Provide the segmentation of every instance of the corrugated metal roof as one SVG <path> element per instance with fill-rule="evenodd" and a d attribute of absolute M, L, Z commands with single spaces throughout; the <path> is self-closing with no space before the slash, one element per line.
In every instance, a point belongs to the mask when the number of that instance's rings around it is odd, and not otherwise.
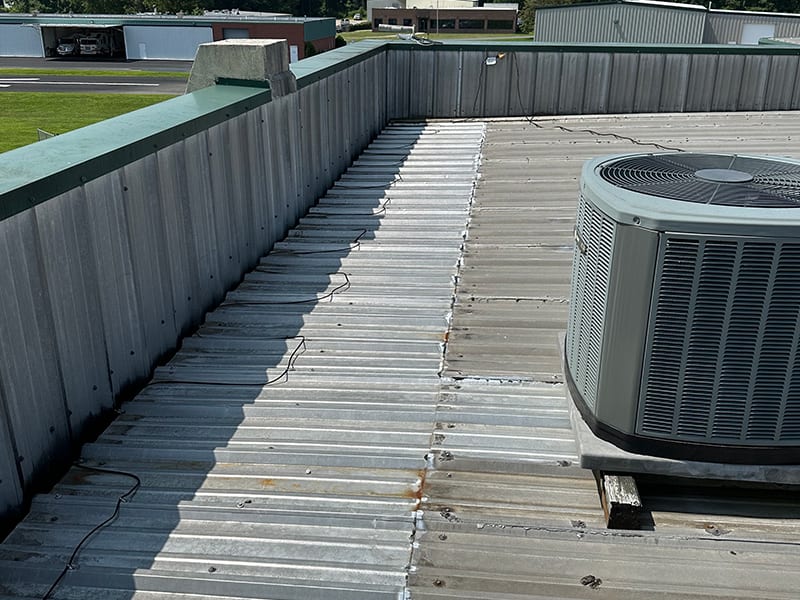
<path fill-rule="evenodd" d="M 142 484 L 113 524 L 95 534 L 79 553 L 52 597 L 83 598 L 221 597 L 232 598 L 397 598 L 403 596 L 436 406 L 443 345 L 483 133 L 483 124 L 402 125 L 388 128 L 285 239 L 226 298 L 168 364 L 157 369 L 153 379 L 97 441 L 82 449 L 83 466 L 134 474 Z M 116 498 L 132 486 L 131 476 L 73 468 L 51 492 L 36 497 L 30 514 L 0 546 L 0 596 L 44 596 L 82 537 L 113 512 Z"/>
<path fill-rule="evenodd" d="M 698 151 L 756 153 L 800 156 L 800 124 L 792 113 L 657 115 L 538 119 L 535 124 L 517 120 L 492 122 L 488 126 L 447 351 L 442 396 L 437 412 L 438 433 L 436 470 L 426 475 L 423 530 L 417 536 L 410 587 L 414 600 L 446 598 L 493 600 L 525 598 L 793 598 L 800 583 L 799 508 L 795 492 L 700 487 L 697 482 L 668 483 L 657 477 L 637 479 L 646 511 L 642 532 L 606 530 L 592 473 L 577 467 L 564 396 L 557 334 L 565 329 L 578 179 L 583 161 L 598 155 L 657 150 L 655 146 L 635 145 L 628 139 Z"/>
<path fill-rule="evenodd" d="M 669 486 L 656 477 L 638 479 L 647 512 L 642 532 L 606 530 L 592 474 L 578 467 L 559 364 L 558 335 L 565 327 L 574 212 L 581 164 L 596 155 L 654 149 L 629 139 L 687 149 L 800 156 L 800 125 L 794 113 L 590 117 L 499 121 L 488 124 L 477 187 L 473 183 L 484 124 L 464 122 L 389 127 L 325 197 L 227 299 L 102 436 L 83 450 L 84 464 L 136 473 L 143 483 L 114 524 L 90 539 L 54 596 L 68 598 L 280 598 L 284 599 L 449 598 L 501 600 L 528 598 L 795 598 L 800 582 L 800 510 L 794 492 L 699 487 L 695 482 Z M 0 597 L 42 597 L 81 538 L 113 510 L 115 499 L 132 485 L 130 477 L 75 468 L 49 494 L 37 495 L 30 515 L 0 547 Z"/>

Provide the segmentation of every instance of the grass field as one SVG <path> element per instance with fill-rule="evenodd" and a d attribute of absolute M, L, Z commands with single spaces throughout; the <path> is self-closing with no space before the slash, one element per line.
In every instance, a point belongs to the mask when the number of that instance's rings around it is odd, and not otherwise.
<path fill-rule="evenodd" d="M 0 153 L 38 141 L 37 128 L 56 134 L 60 134 L 174 97 L 169 95 L 90 94 L 68 93 L 10 93 L 0 93 Z M 65 75 L 119 77 L 187 77 L 189 73 L 127 70 L 76 70 L 21 68 L 0 68 L 0 75 L 24 76 L 49 75 Z M 432 33 L 430 39 L 439 40 L 521 42 L 532 41 L 531 35 L 523 34 L 484 35 L 448 33 L 438 34 Z M 397 33 L 364 30 L 340 34 L 350 43 L 368 39 L 397 39 Z"/>
<path fill-rule="evenodd" d="M 37 141 L 37 127 L 54 134 L 60 134 L 175 97 L 170 95 L 87 94 L 73 93 L 38 93 L 9 92 L 0 94 L 0 153 Z"/>

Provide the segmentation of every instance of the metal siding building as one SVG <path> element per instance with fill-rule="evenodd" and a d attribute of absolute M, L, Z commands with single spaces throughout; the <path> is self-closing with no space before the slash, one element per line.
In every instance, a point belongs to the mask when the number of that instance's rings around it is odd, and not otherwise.
<path fill-rule="evenodd" d="M 126 58 L 131 59 L 162 59 L 192 60 L 197 52 L 197 47 L 203 43 L 209 43 L 214 41 L 212 27 L 170 27 L 167 36 L 163 27 L 155 26 L 124 26 L 124 32 Z"/>
<path fill-rule="evenodd" d="M 671 43 L 694 44 L 702 42 L 706 11 L 702 7 L 690 5 L 670 5 L 660 2 L 633 2 L 629 0 L 611 3 L 540 8 L 536 10 L 535 37 L 536 42 L 614 42 L 637 43 Z"/>
<path fill-rule="evenodd" d="M 778 14 L 750 12 L 719 11 L 711 10 L 707 16 L 707 23 L 703 43 L 720 44 L 757 44 L 759 38 L 773 38 L 800 37 L 800 15 Z"/>
<path fill-rule="evenodd" d="M 441 28 L 442 32 L 464 32 L 476 34 L 485 33 L 511 33 L 515 31 L 518 12 L 515 5 L 504 4 L 497 6 L 469 7 L 454 8 L 412 7 L 399 9 L 391 8 L 373 8 L 372 31 L 378 31 L 380 25 L 414 26 L 417 32 L 438 32 Z"/>
<path fill-rule="evenodd" d="M 312 42 L 318 52 L 333 49 L 335 34 L 335 19 L 326 17 L 302 18 L 286 16 L 265 16 L 214 14 L 201 16 L 149 15 L 60 15 L 0 14 L 0 57 L 38 57 L 55 56 L 58 37 L 75 34 L 92 34 L 101 31 L 113 32 L 120 47 L 124 46 L 127 59 L 193 60 L 199 44 L 226 39 L 225 31 L 241 30 L 240 37 L 271 39 L 288 39 L 290 44 L 297 46 L 298 59 L 304 58 L 304 41 Z"/>
<path fill-rule="evenodd" d="M 42 38 L 39 29 L 29 25 L 28 26 L 17 24 L 0 24 L 0 56 L 40 57 L 44 54 Z"/>
<path fill-rule="evenodd" d="M 544 7 L 536 10 L 535 38 L 537 42 L 626 43 L 719 44 L 756 45 L 761 38 L 800 37 L 800 14 L 793 14 L 741 11 L 709 10 L 701 6 L 642 0 L 618 0 L 606 3 Z"/>

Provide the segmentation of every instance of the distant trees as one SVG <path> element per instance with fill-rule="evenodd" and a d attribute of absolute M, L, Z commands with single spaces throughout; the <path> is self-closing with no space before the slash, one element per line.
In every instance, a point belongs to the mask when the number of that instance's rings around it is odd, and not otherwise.
<path fill-rule="evenodd" d="M 800 13 L 800 2 L 796 0 L 711 0 L 712 7 L 716 9 L 761 11 L 768 12 Z M 534 13 L 537 8 L 559 5 L 583 4 L 608 0 L 522 0 L 520 10 L 521 30 L 532 33 L 534 29 Z M 693 4 L 708 6 L 708 0 L 662 0 L 668 2 Z"/>
<path fill-rule="evenodd" d="M 11 10 L 24 13 L 37 12 L 43 13 L 126 14 L 157 11 L 161 13 L 174 14 L 180 12 L 187 14 L 200 14 L 205 10 L 228 10 L 237 9 L 249 11 L 287 13 L 296 16 L 347 16 L 359 11 L 365 12 L 366 0 L 15 0 Z"/>
<path fill-rule="evenodd" d="M 564 5 L 580 3 L 569 0 L 523 0 L 519 10 L 520 29 L 527 33 L 534 33 L 535 13 L 536 9 L 548 6 Z M 588 0 L 591 1 L 598 1 L 596 0 Z"/>
<path fill-rule="evenodd" d="M 182 12 L 186 14 L 200 14 L 205 10 L 228 10 L 237 9 L 249 11 L 288 13 L 297 16 L 347 16 L 359 11 L 365 13 L 366 0 L 14 0 L 11 11 L 28 13 L 36 11 L 42 13 L 126 14 L 155 11 L 171 14 Z M 800 13 L 800 2 L 796 0 L 712 0 L 713 7 L 721 9 Z M 520 16 L 523 30 L 533 32 L 535 9 L 547 6 L 597 2 L 608 0 L 520 0 Z M 691 3 L 707 6 L 709 0 L 664 0 L 671 2 Z"/>

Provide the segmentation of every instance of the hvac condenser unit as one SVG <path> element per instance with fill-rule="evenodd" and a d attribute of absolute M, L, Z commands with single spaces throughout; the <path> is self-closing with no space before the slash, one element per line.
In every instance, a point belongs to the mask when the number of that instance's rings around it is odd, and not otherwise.
<path fill-rule="evenodd" d="M 719 462 L 778 464 L 800 463 L 800 162 L 768 157 L 680 153 L 615 156 L 595 159 L 584 166 L 576 225 L 570 312 L 565 347 L 567 382 L 576 405 L 595 434 L 627 450 L 651 455 Z"/>

